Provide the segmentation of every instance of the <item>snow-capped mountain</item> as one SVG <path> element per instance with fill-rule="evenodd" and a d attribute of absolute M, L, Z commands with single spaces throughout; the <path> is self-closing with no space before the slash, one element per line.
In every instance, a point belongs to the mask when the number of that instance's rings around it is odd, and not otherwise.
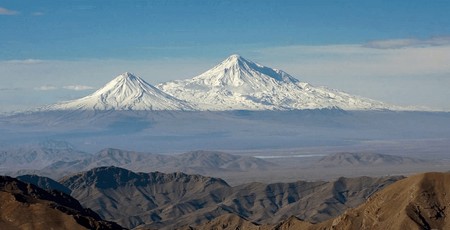
<path fill-rule="evenodd" d="M 45 107 L 44 110 L 192 110 L 192 107 L 186 102 L 173 97 L 165 93 L 136 76 L 127 72 L 120 75 L 92 94 L 82 98 L 52 105 Z"/>
<path fill-rule="evenodd" d="M 192 104 L 196 109 L 203 110 L 288 110 L 299 109 L 338 108 L 346 110 L 361 110 L 402 109 L 381 102 L 322 87 L 316 87 L 298 80 L 281 70 L 269 68 L 245 59 L 238 55 L 232 55 L 225 60 L 211 69 L 198 76 L 191 79 L 183 80 L 177 80 L 160 84 L 156 86 L 163 91 L 179 99 L 184 100 Z"/>

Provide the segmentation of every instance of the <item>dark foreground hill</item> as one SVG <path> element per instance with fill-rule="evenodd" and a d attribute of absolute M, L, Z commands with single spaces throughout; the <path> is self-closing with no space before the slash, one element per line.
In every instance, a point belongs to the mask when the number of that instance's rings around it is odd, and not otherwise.
<path fill-rule="evenodd" d="M 83 205 L 92 209 L 108 220 L 113 220 L 124 226 L 131 228 L 170 229 L 199 225 L 210 221 L 225 214 L 231 214 L 258 224 L 274 224 L 286 219 L 290 216 L 294 215 L 312 222 L 320 222 L 338 216 L 350 207 L 356 207 L 377 191 L 402 178 L 394 177 L 372 178 L 368 177 L 350 178 L 341 178 L 332 182 L 309 182 L 301 181 L 289 183 L 276 183 L 272 184 L 252 183 L 231 187 L 221 179 L 181 173 L 135 173 L 125 169 L 114 167 L 100 167 L 64 178 L 59 182 L 72 191 L 71 195 L 80 201 Z"/>
<path fill-rule="evenodd" d="M 215 204 L 220 202 L 221 196 L 216 190 L 230 187 L 227 183 L 220 179 L 180 173 L 173 173 L 167 174 L 158 172 L 146 173 L 135 173 L 125 169 L 114 167 L 100 167 L 62 179 L 60 183 L 72 190 L 71 195 L 75 197 L 84 205 L 96 211 L 105 219 L 114 220 L 126 227 L 132 228 L 141 225 L 157 229 L 165 228 L 170 229 L 180 223 L 199 223 L 207 221 L 210 216 L 214 217 L 224 213 L 221 208 Z"/>
<path fill-rule="evenodd" d="M 66 194 L 55 191 L 49 192 L 31 184 L 26 183 L 11 177 L 0 176 L 0 229 L 46 229 L 124 229 L 113 222 L 104 221 L 92 210 L 83 208 L 78 201 Z"/>

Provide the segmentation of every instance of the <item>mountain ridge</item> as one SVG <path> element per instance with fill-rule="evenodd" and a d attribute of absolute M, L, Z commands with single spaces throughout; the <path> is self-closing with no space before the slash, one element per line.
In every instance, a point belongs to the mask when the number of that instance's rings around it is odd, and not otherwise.
<path fill-rule="evenodd" d="M 92 94 L 82 98 L 70 101 L 62 102 L 40 108 L 39 111 L 60 110 L 152 110 L 213 111 L 242 110 L 291 110 L 337 108 L 345 110 L 414 110 L 415 108 L 403 107 L 391 105 L 378 101 L 350 94 L 337 90 L 324 87 L 317 87 L 305 82 L 300 81 L 282 70 L 267 67 L 234 54 L 215 66 L 201 74 L 190 79 L 176 80 L 163 83 L 154 86 L 148 83 L 141 78 L 127 72 L 120 75 Z"/>
<path fill-rule="evenodd" d="M 225 214 L 233 214 L 259 224 L 272 224 L 286 218 L 294 213 L 304 219 L 316 222 L 326 220 L 340 214 L 349 207 L 353 207 L 363 202 L 376 191 L 402 178 L 403 177 L 390 177 L 372 178 L 368 177 L 350 178 L 341 178 L 333 182 L 318 181 L 314 182 L 300 181 L 289 183 L 250 183 L 232 187 L 220 178 L 180 173 L 163 173 L 159 172 L 137 173 L 119 167 L 99 167 L 63 178 L 59 182 L 72 191 L 71 195 L 79 200 L 81 204 L 92 209 L 108 220 L 113 220 L 126 227 L 148 229 L 176 229 L 189 225 L 198 225 Z"/>

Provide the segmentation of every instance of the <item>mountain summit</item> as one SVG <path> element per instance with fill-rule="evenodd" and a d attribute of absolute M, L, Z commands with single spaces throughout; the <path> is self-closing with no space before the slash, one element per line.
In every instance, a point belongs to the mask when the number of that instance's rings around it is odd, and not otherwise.
<path fill-rule="evenodd" d="M 192 107 L 187 103 L 177 99 L 165 93 L 146 82 L 141 78 L 127 72 L 120 75 L 92 94 L 82 98 L 75 100 L 64 102 L 47 107 L 48 110 L 192 110 Z"/>
<path fill-rule="evenodd" d="M 339 91 L 322 87 L 316 87 L 300 81 L 281 70 L 270 68 L 248 60 L 238 55 L 232 55 L 211 69 L 191 79 L 183 80 L 178 80 L 160 84 L 157 87 L 173 96 L 191 103 L 198 109 L 203 110 L 281 110 L 308 109 L 331 108 L 337 107 L 346 110 L 391 109 L 396 109 L 395 107 L 373 100 L 352 95 Z"/>
<path fill-rule="evenodd" d="M 224 87 L 237 87 L 247 85 L 261 86 L 261 82 L 267 85 L 276 82 L 295 83 L 299 81 L 283 71 L 266 67 L 248 60 L 236 54 L 229 57 L 216 66 L 202 74 L 194 78 L 195 80 L 200 81 L 208 82 L 210 85 Z"/>

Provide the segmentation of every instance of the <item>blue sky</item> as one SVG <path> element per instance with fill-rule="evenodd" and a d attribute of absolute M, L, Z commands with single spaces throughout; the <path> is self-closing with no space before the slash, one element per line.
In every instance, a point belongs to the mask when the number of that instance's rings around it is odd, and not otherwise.
<path fill-rule="evenodd" d="M 343 1 L 256 1 L 64 1 L 0 0 L 0 105 L 4 111 L 22 109 L 86 95 L 121 73 L 127 71 L 133 72 L 154 84 L 169 80 L 192 77 L 211 67 L 231 54 L 238 53 L 247 58 L 268 66 L 282 69 L 301 80 L 401 105 L 420 105 L 440 109 L 450 109 L 448 87 L 450 83 L 450 29 L 450 1 L 437 0 Z"/>

